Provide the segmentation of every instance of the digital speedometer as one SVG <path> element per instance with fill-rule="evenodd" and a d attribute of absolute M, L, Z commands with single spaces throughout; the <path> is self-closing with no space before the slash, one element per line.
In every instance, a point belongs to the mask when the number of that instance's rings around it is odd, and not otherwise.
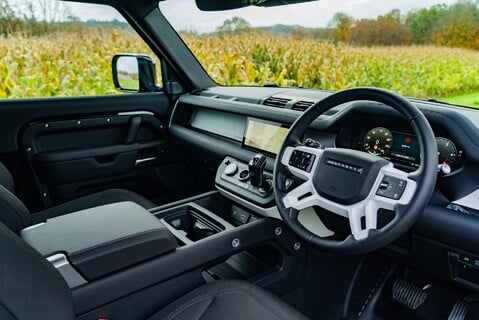
<path fill-rule="evenodd" d="M 387 129 L 383 127 L 379 127 L 371 129 L 367 132 L 364 138 L 363 145 L 365 150 L 371 154 L 382 155 L 387 154 L 391 148 L 393 141 L 393 136 L 391 132 Z"/>

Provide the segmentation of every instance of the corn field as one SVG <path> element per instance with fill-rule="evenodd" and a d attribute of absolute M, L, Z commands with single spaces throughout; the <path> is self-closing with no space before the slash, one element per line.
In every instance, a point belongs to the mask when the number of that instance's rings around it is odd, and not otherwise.
<path fill-rule="evenodd" d="M 300 86 L 334 90 L 357 86 L 373 86 L 387 88 L 405 95 L 423 98 L 444 96 L 479 91 L 479 51 L 429 46 L 413 47 L 409 46 L 395 47 L 354 47 L 324 43 L 307 38 L 273 36 L 267 33 L 255 33 L 224 35 L 183 35 L 184 39 L 215 81 L 224 85 L 261 85 L 265 82 L 274 82 L 284 86 Z M 140 38 L 131 32 L 104 28 L 96 28 L 75 33 L 58 33 L 47 36 L 24 38 L 19 36 L 0 39 L 0 98 L 12 98 L 111 94 L 116 93 L 111 78 L 111 58 L 115 53 L 128 52 L 152 54 Z"/>

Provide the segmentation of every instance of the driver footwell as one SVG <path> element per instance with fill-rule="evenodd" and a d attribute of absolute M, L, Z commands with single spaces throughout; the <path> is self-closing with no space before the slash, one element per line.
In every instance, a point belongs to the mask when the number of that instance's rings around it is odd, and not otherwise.
<path fill-rule="evenodd" d="M 388 258 L 377 254 L 365 256 L 358 269 L 357 275 L 348 300 L 346 319 L 353 320 L 373 319 L 378 320 L 402 320 L 406 319 L 417 320 L 422 319 L 427 320 L 431 319 L 458 320 L 466 320 L 479 319 L 479 297 L 466 289 L 422 272 L 403 264 L 399 264 Z"/>
<path fill-rule="evenodd" d="M 475 295 L 472 291 L 428 274 L 380 253 L 375 253 L 364 256 L 350 256 L 334 255 L 317 250 L 309 249 L 307 267 L 302 280 L 297 288 L 283 298 L 311 319 L 380 320 L 440 320 L 479 320 L 479 295 Z"/>

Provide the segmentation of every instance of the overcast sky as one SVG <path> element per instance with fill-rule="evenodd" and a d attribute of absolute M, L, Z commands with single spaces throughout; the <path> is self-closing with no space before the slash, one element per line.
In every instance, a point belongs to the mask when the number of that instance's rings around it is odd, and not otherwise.
<path fill-rule="evenodd" d="M 356 18 L 370 18 L 397 9 L 404 13 L 414 9 L 418 9 L 441 3 L 452 4 L 458 0 L 402 0 L 398 1 L 388 0 L 321 0 L 300 4 L 267 8 L 251 7 L 220 12 L 202 12 L 197 9 L 193 0 L 169 0 L 160 2 L 160 7 L 165 15 L 176 29 L 201 32 L 208 32 L 213 30 L 227 19 L 236 16 L 244 18 L 254 26 L 268 26 L 277 24 L 300 25 L 310 27 L 326 27 L 336 12 L 344 12 Z M 75 4 L 70 4 L 72 12 L 83 20 L 92 19 L 102 20 L 123 19 L 114 9 L 108 7 L 85 4 Z"/>

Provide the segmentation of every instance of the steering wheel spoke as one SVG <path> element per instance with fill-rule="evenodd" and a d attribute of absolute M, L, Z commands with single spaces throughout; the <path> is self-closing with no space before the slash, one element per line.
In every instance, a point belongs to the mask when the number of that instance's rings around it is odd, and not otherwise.
<path fill-rule="evenodd" d="M 281 160 L 282 164 L 287 167 L 290 173 L 304 181 L 303 183 L 288 193 L 283 198 L 283 202 L 286 208 L 293 208 L 297 210 L 302 210 L 317 205 L 318 196 L 313 184 L 313 178 L 322 155 L 323 150 L 308 147 L 301 145 L 294 147 L 287 147 Z"/>
<path fill-rule="evenodd" d="M 377 229 L 377 224 L 378 210 L 383 209 L 396 212 L 397 205 L 406 205 L 410 203 L 417 187 L 416 181 L 412 180 L 406 172 L 394 168 L 391 163 L 381 169 L 374 184 L 369 196 L 364 200 L 347 208 L 349 221 L 352 235 L 355 240 L 363 240 L 367 238 L 370 230 Z"/>
<path fill-rule="evenodd" d="M 314 187 L 310 181 L 306 181 L 285 195 L 283 199 L 283 203 L 286 208 L 293 208 L 297 210 L 301 210 L 318 205 L 318 196 L 314 188 Z"/>

